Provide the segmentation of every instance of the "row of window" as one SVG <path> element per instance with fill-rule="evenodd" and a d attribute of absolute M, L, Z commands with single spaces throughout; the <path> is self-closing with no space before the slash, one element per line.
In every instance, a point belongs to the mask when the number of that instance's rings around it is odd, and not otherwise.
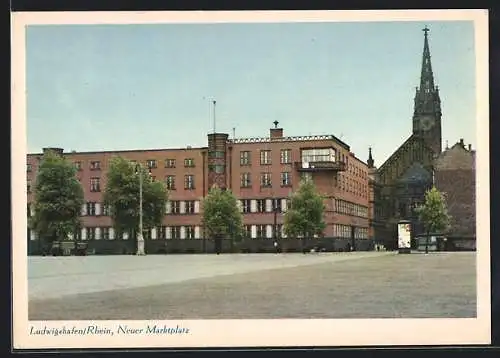
<path fill-rule="evenodd" d="M 241 199 L 237 201 L 241 212 L 245 214 L 252 213 L 259 213 L 272 212 L 285 213 L 290 204 L 289 198 L 276 198 L 272 199 Z M 175 215 L 178 214 L 198 214 L 200 211 L 200 200 L 169 200 L 166 204 L 166 213 Z M 334 199 L 335 211 L 341 214 L 361 217 L 365 218 L 368 217 L 368 208 L 357 204 L 339 199 Z M 97 202 L 86 202 L 82 207 L 81 216 L 109 216 L 110 212 L 109 207 L 103 203 Z M 27 216 L 33 216 L 30 203 L 27 206 Z"/>
<path fill-rule="evenodd" d="M 368 217 L 368 207 L 364 206 L 354 203 L 340 199 L 334 199 L 335 211 L 342 214 L 361 217 L 366 218 Z"/>
<path fill-rule="evenodd" d="M 200 200 L 189 200 L 185 201 L 177 200 L 171 200 L 166 203 L 166 213 L 174 215 L 183 214 L 198 214 L 200 211 Z M 103 203 L 97 202 L 87 202 L 82 206 L 81 215 L 84 216 L 110 216 L 110 208 Z M 34 213 L 30 204 L 27 204 L 27 215 L 31 217 Z"/>
<path fill-rule="evenodd" d="M 252 188 L 252 176 L 250 172 L 240 173 L 240 188 Z M 272 174 L 267 172 L 268 173 L 260 173 L 260 187 L 272 187 Z M 292 176 L 291 172 L 281 172 L 280 175 L 280 186 L 283 187 L 292 186 L 291 176 Z"/>
<path fill-rule="evenodd" d="M 364 227 L 356 227 L 348 225 L 340 224 L 334 224 L 333 227 L 333 237 L 347 238 L 364 239 L 368 239 L 368 228 Z"/>
<path fill-rule="evenodd" d="M 198 239 L 202 237 L 201 226 L 184 225 L 186 226 L 162 226 L 155 228 L 143 230 L 143 236 L 145 240 L 168 239 Z M 243 236 L 246 238 L 254 238 L 258 239 L 267 238 L 286 238 L 283 225 L 259 224 L 255 225 L 243 225 Z M 113 240 L 119 238 L 113 227 L 108 226 L 104 227 L 85 227 L 70 236 L 69 239 L 84 240 Z M 355 227 L 347 225 L 337 224 L 333 224 L 333 237 L 345 238 L 368 239 L 368 228 L 364 227 Z M 31 240 L 36 240 L 36 235 L 34 231 L 28 229 L 28 233 Z M 128 240 L 130 236 L 126 233 L 122 233 L 120 238 L 124 240 Z"/>
<path fill-rule="evenodd" d="M 367 183 L 356 180 L 348 177 L 342 173 L 339 176 L 339 185 L 342 191 L 345 191 L 360 197 L 367 198 L 368 196 L 368 187 Z"/>
<path fill-rule="evenodd" d="M 260 150 L 260 165 L 268 165 L 272 164 L 272 150 Z M 292 153 L 291 149 L 280 149 L 280 164 L 291 164 L 292 160 Z M 250 151 L 240 151 L 240 165 L 242 166 L 251 165 L 252 159 Z"/>
<path fill-rule="evenodd" d="M 184 190 L 195 190 L 195 178 L 193 174 L 184 175 Z M 90 192 L 101 192 L 101 178 L 97 177 L 91 177 L 90 180 Z M 171 190 L 176 190 L 177 186 L 176 185 L 176 175 L 167 175 L 165 178 L 166 189 Z M 151 180 L 155 181 L 156 177 L 151 175 Z"/>
<path fill-rule="evenodd" d="M 289 198 L 276 198 L 274 199 L 243 199 L 239 200 L 240 211 L 245 214 L 248 213 L 255 213 L 276 212 L 281 213 L 286 212 L 287 208 L 289 205 Z"/>

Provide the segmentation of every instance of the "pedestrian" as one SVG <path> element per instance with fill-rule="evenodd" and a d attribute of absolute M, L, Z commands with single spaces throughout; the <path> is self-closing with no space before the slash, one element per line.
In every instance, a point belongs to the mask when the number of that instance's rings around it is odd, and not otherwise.
<path fill-rule="evenodd" d="M 279 252 L 279 250 L 278 243 L 275 239 L 274 243 L 274 247 L 277 255 Z"/>

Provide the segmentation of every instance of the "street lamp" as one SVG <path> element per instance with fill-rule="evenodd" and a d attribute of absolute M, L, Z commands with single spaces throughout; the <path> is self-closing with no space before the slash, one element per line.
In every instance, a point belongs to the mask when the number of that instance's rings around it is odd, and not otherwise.
<path fill-rule="evenodd" d="M 137 238 L 137 250 L 136 255 L 145 255 L 144 245 L 143 228 L 143 173 L 140 164 L 137 164 L 135 169 L 139 176 L 139 228 Z"/>
<path fill-rule="evenodd" d="M 277 200 L 279 199 L 273 198 L 273 243 L 275 246 L 277 252 L 278 250 L 278 244 L 277 239 L 278 235 L 277 230 L 277 219 L 278 209 Z"/>

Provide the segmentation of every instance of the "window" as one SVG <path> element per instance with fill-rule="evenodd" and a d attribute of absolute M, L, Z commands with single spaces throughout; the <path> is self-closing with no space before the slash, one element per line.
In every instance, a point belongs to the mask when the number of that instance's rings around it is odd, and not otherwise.
<path fill-rule="evenodd" d="M 291 173 L 289 172 L 282 172 L 281 175 L 281 185 L 282 187 L 287 186 L 291 186 Z"/>
<path fill-rule="evenodd" d="M 194 200 L 190 200 L 185 202 L 185 213 L 188 214 L 194 214 L 195 202 Z"/>
<path fill-rule="evenodd" d="M 99 170 L 101 169 L 101 165 L 100 161 L 91 161 L 90 164 L 90 170 Z"/>
<path fill-rule="evenodd" d="M 259 238 L 265 238 L 266 236 L 266 225 L 256 225 L 257 232 L 256 233 L 256 237 Z"/>
<path fill-rule="evenodd" d="M 31 172 L 32 170 L 32 165 L 31 164 L 27 164 L 26 172 L 27 170 L 27 172 Z"/>
<path fill-rule="evenodd" d="M 272 207 L 273 211 L 280 212 L 282 212 L 281 200 L 279 199 L 272 199 Z"/>
<path fill-rule="evenodd" d="M 143 239 L 146 240 L 150 240 L 151 238 L 151 229 L 147 228 L 149 229 L 144 228 L 143 231 Z"/>
<path fill-rule="evenodd" d="M 244 237 L 249 238 L 251 238 L 251 234 L 252 230 L 251 229 L 251 225 L 244 225 L 243 227 L 243 231 Z"/>
<path fill-rule="evenodd" d="M 261 150 L 260 153 L 260 164 L 263 165 L 270 165 L 271 163 L 271 151 L 269 150 Z"/>
<path fill-rule="evenodd" d="M 260 186 L 263 187 L 269 187 L 272 185 L 271 182 L 271 173 L 261 173 L 260 182 Z"/>
<path fill-rule="evenodd" d="M 225 152 L 223 151 L 209 151 L 209 158 L 214 158 L 223 159 L 225 156 Z"/>
<path fill-rule="evenodd" d="M 308 172 L 304 172 L 300 174 L 302 175 L 301 176 L 302 180 L 312 180 L 312 173 Z"/>
<path fill-rule="evenodd" d="M 180 232 L 181 227 L 179 226 L 174 226 L 172 227 L 171 228 L 171 238 L 174 239 L 180 239 L 181 237 Z"/>
<path fill-rule="evenodd" d="M 102 230 L 102 238 L 105 240 L 109 240 L 110 236 L 110 227 L 103 227 Z"/>
<path fill-rule="evenodd" d="M 246 188 L 251 187 L 251 174 L 249 173 L 241 173 L 240 176 L 240 187 L 242 188 Z"/>
<path fill-rule="evenodd" d="M 282 149 L 280 152 L 280 163 L 283 164 L 287 164 L 291 163 L 291 150 L 289 149 Z"/>
<path fill-rule="evenodd" d="M 243 199 L 242 201 L 241 199 L 242 212 L 245 213 L 250 213 L 251 211 L 251 200 L 247 199 Z"/>
<path fill-rule="evenodd" d="M 187 239 L 194 239 L 195 237 L 195 230 L 194 226 L 185 226 L 185 235 Z"/>
<path fill-rule="evenodd" d="M 209 171 L 213 171 L 218 174 L 220 174 L 224 173 L 225 169 L 225 165 L 223 164 L 214 164 L 216 165 L 211 164 L 210 166 L 209 164 Z"/>
<path fill-rule="evenodd" d="M 179 214 L 180 212 L 180 201 L 176 200 L 175 201 L 171 201 L 171 213 L 174 214 Z"/>
<path fill-rule="evenodd" d="M 194 159 L 192 158 L 186 158 L 184 161 L 184 166 L 187 167 L 192 167 L 196 166 L 194 164 Z"/>
<path fill-rule="evenodd" d="M 242 166 L 246 165 L 250 165 L 251 163 L 251 155 L 250 151 L 241 151 L 240 154 L 240 165 Z"/>
<path fill-rule="evenodd" d="M 82 165 L 81 161 L 78 161 L 74 162 L 74 167 L 77 171 L 81 171 L 82 169 Z"/>
<path fill-rule="evenodd" d="M 165 168 L 175 168 L 176 166 L 176 160 L 174 159 L 166 159 L 165 162 Z"/>
<path fill-rule="evenodd" d="M 149 169 L 157 168 L 157 161 L 153 159 L 150 159 L 146 161 L 146 164 Z"/>
<path fill-rule="evenodd" d="M 100 192 L 100 178 L 98 177 L 93 177 L 91 178 L 90 179 L 90 191 L 93 192 Z"/>
<path fill-rule="evenodd" d="M 27 179 L 27 193 L 31 193 L 32 188 L 32 184 L 30 179 Z"/>
<path fill-rule="evenodd" d="M 275 233 L 275 237 L 277 238 L 281 238 L 282 236 L 283 229 L 283 225 L 282 224 L 278 224 L 274 226 Z"/>
<path fill-rule="evenodd" d="M 184 186 L 185 189 L 190 190 L 194 189 L 194 175 L 185 175 L 185 179 Z"/>
<path fill-rule="evenodd" d="M 87 236 L 86 234 L 87 240 L 95 240 L 96 236 L 96 228 L 94 227 L 87 227 Z"/>
<path fill-rule="evenodd" d="M 102 205 L 102 215 L 105 216 L 109 216 L 110 214 L 110 206 L 104 203 Z"/>
<path fill-rule="evenodd" d="M 175 190 L 175 176 L 173 175 L 167 175 L 165 180 L 167 189 L 170 190 Z"/>
<path fill-rule="evenodd" d="M 158 228 L 157 237 L 159 239 L 166 239 L 166 226 L 161 226 Z"/>
<path fill-rule="evenodd" d="M 87 202 L 86 206 L 88 207 L 86 209 L 87 215 L 91 216 L 95 216 L 96 214 L 96 203 L 94 202 Z"/>
<path fill-rule="evenodd" d="M 336 154 L 334 148 L 316 148 L 314 149 L 305 149 L 301 151 L 301 157 L 303 165 L 304 166 L 309 163 L 314 162 L 336 162 Z"/>
<path fill-rule="evenodd" d="M 266 206 L 266 200 L 264 199 L 258 199 L 256 200 L 257 208 L 257 212 L 265 212 Z"/>

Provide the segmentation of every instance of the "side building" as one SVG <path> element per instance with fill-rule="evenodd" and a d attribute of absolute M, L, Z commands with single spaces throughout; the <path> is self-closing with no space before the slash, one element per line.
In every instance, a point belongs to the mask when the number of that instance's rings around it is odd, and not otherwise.
<path fill-rule="evenodd" d="M 368 250 L 374 248 L 369 236 L 368 166 L 351 152 L 348 145 L 332 135 L 290 137 L 283 134 L 283 129 L 279 127 L 276 121 L 267 138 L 231 138 L 225 133 L 208 133 L 208 147 L 170 149 L 63 153 L 63 149 L 53 148 L 44 149 L 58 152 L 75 165 L 78 179 L 84 188 L 85 203 L 82 209 L 83 230 L 74 238 L 88 243 L 89 250 L 102 254 L 122 254 L 135 253 L 136 239 L 125 234 L 121 237 L 115 236 L 108 210 L 103 203 L 103 197 L 109 160 L 116 155 L 149 167 L 153 180 L 163 180 L 170 194 L 165 217 L 161 226 L 144 232 L 146 253 L 173 253 L 214 252 L 214 242 L 204 234 L 202 222 L 203 199 L 213 185 L 231 190 L 239 200 L 244 219 L 245 239 L 236 249 L 228 239 L 223 242 L 223 251 L 237 250 L 249 252 L 264 252 L 272 250 L 274 238 L 279 240 L 284 251 L 299 251 L 301 241 L 285 237 L 283 227 L 283 216 L 287 209 L 289 195 L 298 188 L 301 177 L 308 176 L 314 181 L 320 193 L 324 195 L 326 208 L 325 219 L 327 226 L 321 237 L 309 239 L 308 246 L 320 246 L 329 251 L 338 250 Z M 44 153 L 27 155 L 28 215 L 32 215 L 31 206 L 34 199 L 34 187 L 38 165 Z M 41 250 L 40 242 L 34 233 L 28 230 L 28 249 L 30 254 L 39 254 Z"/>
<path fill-rule="evenodd" d="M 476 188 L 475 179 L 475 153 L 470 144 L 466 147 L 462 138 L 461 140 L 450 148 L 447 147 L 435 161 L 435 184 L 436 188 L 445 194 L 448 211 L 451 217 L 451 222 L 450 229 L 447 235 L 446 250 L 476 250 L 476 197 L 475 192 Z"/>

